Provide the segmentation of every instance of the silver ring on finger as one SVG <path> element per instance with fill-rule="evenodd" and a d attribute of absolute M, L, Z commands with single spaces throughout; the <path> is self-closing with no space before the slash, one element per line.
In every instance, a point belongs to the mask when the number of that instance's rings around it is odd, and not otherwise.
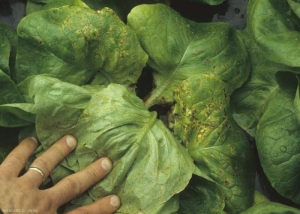
<path fill-rule="evenodd" d="M 40 168 L 36 167 L 29 167 L 28 171 L 31 170 L 37 171 L 42 177 L 43 179 L 43 183 L 45 180 L 45 174 L 44 173 Z"/>

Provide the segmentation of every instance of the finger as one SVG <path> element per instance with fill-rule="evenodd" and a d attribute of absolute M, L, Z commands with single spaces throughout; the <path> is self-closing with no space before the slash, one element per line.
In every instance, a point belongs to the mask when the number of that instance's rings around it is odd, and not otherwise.
<path fill-rule="evenodd" d="M 12 150 L 0 166 L 0 174 L 11 176 L 18 176 L 21 171 L 25 166 L 27 161 L 37 147 L 38 143 L 37 139 L 34 137 L 27 137 L 27 138 L 20 142 L 20 144 Z"/>
<path fill-rule="evenodd" d="M 46 178 L 50 175 L 52 171 L 58 163 L 62 161 L 72 150 L 76 147 L 77 143 L 76 139 L 72 136 L 70 135 L 66 135 L 53 145 L 40 156 L 34 160 L 30 167 L 32 167 L 35 169 L 31 170 L 29 169 L 22 177 L 22 179 L 27 179 L 32 182 L 33 182 L 36 187 L 40 186 L 44 180 Z"/>
<path fill-rule="evenodd" d="M 91 204 L 84 206 L 78 208 L 69 212 L 65 213 L 66 214 L 83 214 L 81 213 L 90 214 L 111 214 L 115 212 L 119 207 L 120 205 L 120 201 L 119 197 L 115 195 L 111 195 L 103 198 Z"/>
<path fill-rule="evenodd" d="M 53 197 L 53 201 L 59 206 L 66 203 L 72 199 L 80 195 L 81 194 L 93 185 L 100 181 L 101 179 L 111 171 L 112 167 L 112 163 L 109 158 L 101 158 L 90 165 L 86 168 L 77 173 L 76 173 L 65 178 L 46 191 L 49 191 L 49 195 Z"/>

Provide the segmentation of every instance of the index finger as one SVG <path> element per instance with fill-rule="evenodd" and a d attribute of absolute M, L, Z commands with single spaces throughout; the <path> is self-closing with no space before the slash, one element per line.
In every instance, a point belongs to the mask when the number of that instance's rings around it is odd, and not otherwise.
<path fill-rule="evenodd" d="M 79 172 L 69 176 L 63 179 L 51 188 L 47 190 L 52 198 L 54 203 L 60 206 L 66 203 L 76 197 L 80 195 L 103 178 L 111 171 L 112 167 L 112 163 L 109 158 L 101 158 L 93 163 L 89 166 L 83 170 Z"/>

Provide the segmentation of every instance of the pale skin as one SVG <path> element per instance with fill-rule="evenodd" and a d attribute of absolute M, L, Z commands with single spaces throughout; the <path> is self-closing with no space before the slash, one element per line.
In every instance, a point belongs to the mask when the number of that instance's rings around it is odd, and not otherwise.
<path fill-rule="evenodd" d="M 112 168 L 112 163 L 110 159 L 105 157 L 99 159 L 83 170 L 67 177 L 48 189 L 41 190 L 39 188 L 44 179 L 38 171 L 33 170 L 29 170 L 24 174 L 19 176 L 27 161 L 38 145 L 36 138 L 32 137 L 28 137 L 21 142 L 7 157 L 0 166 L 0 207 L 3 213 L 19 213 L 28 210 L 28 213 L 32 213 L 32 210 L 37 211 L 41 214 L 56 214 L 59 207 L 73 199 L 98 182 L 110 172 Z M 55 143 L 43 154 L 34 160 L 30 167 L 37 167 L 44 173 L 45 177 L 49 176 L 57 164 L 61 162 L 65 157 L 75 149 L 77 142 L 73 136 L 67 135 Z M 80 207 L 64 214 L 108 214 L 113 213 L 120 207 L 120 199 L 115 195 L 110 195 L 93 202 L 95 203 Z"/>

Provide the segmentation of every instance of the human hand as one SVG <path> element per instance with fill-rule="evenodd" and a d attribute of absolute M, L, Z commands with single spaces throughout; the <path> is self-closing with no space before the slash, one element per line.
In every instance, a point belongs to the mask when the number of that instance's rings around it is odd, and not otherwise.
<path fill-rule="evenodd" d="M 40 156 L 34 160 L 30 167 L 34 167 L 27 171 L 24 175 L 18 177 L 20 173 L 25 166 L 28 159 L 37 147 L 38 143 L 35 137 L 29 137 L 22 141 L 7 157 L 0 166 L 0 207 L 3 213 L 30 213 L 53 214 L 57 213 L 57 209 L 62 205 L 81 194 L 90 187 L 99 181 L 112 170 L 112 162 L 107 158 L 102 158 L 96 161 L 83 170 L 65 178 L 49 189 L 41 190 L 38 188 L 51 173 L 55 166 L 65 158 L 77 145 L 77 141 L 73 136 L 67 135 L 54 144 Z M 103 198 L 89 205 L 83 206 L 71 211 L 65 214 L 107 214 L 115 212 L 120 204 L 119 197 L 112 195 Z"/>

